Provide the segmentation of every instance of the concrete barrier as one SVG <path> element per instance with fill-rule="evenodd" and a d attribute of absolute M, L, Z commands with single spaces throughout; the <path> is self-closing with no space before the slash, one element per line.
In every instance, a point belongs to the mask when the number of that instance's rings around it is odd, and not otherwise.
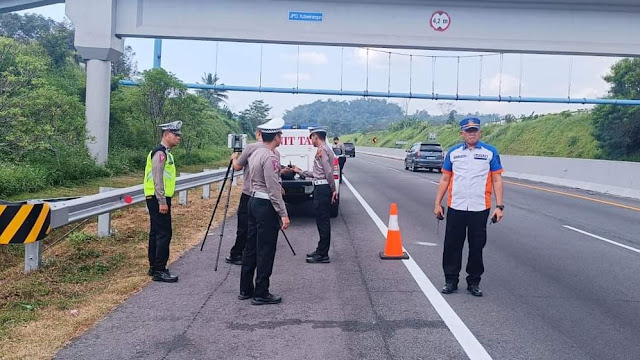
<path fill-rule="evenodd" d="M 640 163 L 632 162 L 582 159 L 528 156 L 501 155 L 501 160 L 505 170 L 504 177 L 541 182 L 556 185 L 581 189 L 618 196 L 640 199 Z M 394 159 L 403 160 L 406 154 L 404 149 L 368 147 L 357 147 L 356 152 L 386 157 Z"/>

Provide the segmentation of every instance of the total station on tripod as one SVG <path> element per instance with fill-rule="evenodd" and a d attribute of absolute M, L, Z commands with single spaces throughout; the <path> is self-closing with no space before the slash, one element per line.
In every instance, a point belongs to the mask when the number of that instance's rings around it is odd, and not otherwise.
<path fill-rule="evenodd" d="M 247 135 L 245 134 L 229 134 L 228 137 L 228 148 L 233 149 L 234 152 L 242 152 L 246 146 L 247 142 Z"/>

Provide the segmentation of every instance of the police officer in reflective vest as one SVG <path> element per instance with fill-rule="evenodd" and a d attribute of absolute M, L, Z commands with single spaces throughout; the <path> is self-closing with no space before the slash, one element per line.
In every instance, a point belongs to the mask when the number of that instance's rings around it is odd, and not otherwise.
<path fill-rule="evenodd" d="M 316 215 L 316 222 L 319 235 L 319 241 L 316 249 L 314 252 L 307 254 L 306 263 L 329 263 L 330 259 L 328 255 L 330 244 L 331 235 L 330 214 L 331 204 L 335 203 L 338 199 L 338 195 L 335 182 L 333 175 L 333 165 L 335 156 L 332 150 L 326 143 L 327 128 L 323 127 L 310 128 L 310 138 L 313 145 L 317 148 L 312 171 L 303 171 L 296 166 L 294 171 L 308 178 L 313 178 L 314 187 L 313 198 L 313 204 Z"/>
<path fill-rule="evenodd" d="M 443 258 L 443 267 L 446 283 L 442 290 L 445 295 L 457 291 L 459 273 L 461 269 L 463 245 L 468 237 L 469 251 L 466 273 L 467 289 L 472 296 L 483 296 L 479 286 L 484 269 L 482 253 L 486 242 L 486 228 L 491 206 L 491 194 L 494 189 L 497 205 L 492 217 L 497 222 L 502 219 L 504 207 L 503 200 L 502 167 L 497 149 L 492 146 L 479 141 L 481 135 L 479 118 L 464 118 L 460 123 L 460 135 L 464 141 L 448 151 L 442 167 L 442 174 L 435 203 L 434 214 L 441 219 L 444 213 L 441 203 L 447 191 L 449 192 Z"/>
<path fill-rule="evenodd" d="M 171 212 L 171 200 L 175 192 L 176 178 L 176 168 L 173 156 L 169 151 L 180 143 L 182 121 L 176 121 L 160 125 L 162 132 L 162 142 L 148 154 L 144 180 L 144 191 L 150 218 L 149 244 L 148 248 L 149 268 L 148 275 L 152 276 L 154 281 L 167 282 L 177 282 L 179 277 L 171 275 L 166 267 L 169 256 L 169 247 L 172 235 Z"/>
<path fill-rule="evenodd" d="M 251 197 L 248 203 L 249 226 L 247 243 L 243 253 L 240 286 L 239 300 L 244 300 L 252 298 L 252 305 L 279 304 L 282 298 L 269 292 L 270 278 L 272 272 L 279 229 L 288 229 L 290 222 L 285 204 L 283 200 L 280 174 L 281 170 L 279 157 L 274 150 L 281 144 L 281 129 L 284 123 L 281 119 L 275 119 L 258 127 L 262 134 L 263 146 L 255 150 L 251 156 L 248 163 L 251 181 Z"/>

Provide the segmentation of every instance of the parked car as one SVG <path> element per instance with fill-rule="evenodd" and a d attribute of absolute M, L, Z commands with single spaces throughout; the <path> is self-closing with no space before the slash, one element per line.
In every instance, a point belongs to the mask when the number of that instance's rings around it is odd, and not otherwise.
<path fill-rule="evenodd" d="M 418 169 L 423 168 L 427 169 L 431 171 L 435 169 L 441 171 L 442 166 L 445 154 L 440 144 L 436 143 L 415 143 L 407 150 L 407 154 L 404 161 L 405 170 L 417 171 Z"/>
<path fill-rule="evenodd" d="M 349 142 L 345 142 L 344 144 L 345 150 L 345 156 L 355 157 L 355 146 L 353 143 Z"/>

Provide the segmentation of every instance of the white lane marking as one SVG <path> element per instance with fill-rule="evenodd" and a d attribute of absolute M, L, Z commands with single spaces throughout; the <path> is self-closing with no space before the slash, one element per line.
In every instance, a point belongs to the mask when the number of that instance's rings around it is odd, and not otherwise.
<path fill-rule="evenodd" d="M 563 227 L 576 232 L 589 236 L 594 238 L 626 249 L 638 253 L 640 253 L 640 249 L 636 249 L 636 248 L 619 243 L 605 238 L 585 231 L 566 225 L 563 225 Z"/>
<path fill-rule="evenodd" d="M 439 182 L 434 182 L 436 181 L 429 180 L 430 183 L 437 185 L 439 185 Z"/>
<path fill-rule="evenodd" d="M 438 246 L 437 244 L 428 242 L 416 242 L 416 244 L 426 246 Z"/>
<path fill-rule="evenodd" d="M 492 359 L 485 349 L 447 302 L 410 255 L 410 258 L 402 261 L 424 294 L 448 327 L 467 355 L 472 360 L 483 360 Z M 387 233 L 387 228 L 374 211 L 345 177 L 342 178 L 344 182 L 354 195 L 377 226 L 385 238 Z"/>
<path fill-rule="evenodd" d="M 400 173 L 401 171 L 397 169 L 393 168 L 387 168 L 387 169 Z"/>

